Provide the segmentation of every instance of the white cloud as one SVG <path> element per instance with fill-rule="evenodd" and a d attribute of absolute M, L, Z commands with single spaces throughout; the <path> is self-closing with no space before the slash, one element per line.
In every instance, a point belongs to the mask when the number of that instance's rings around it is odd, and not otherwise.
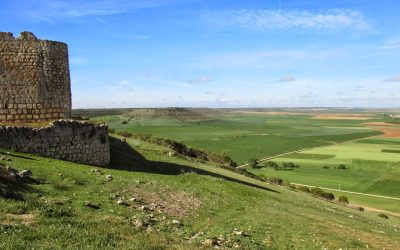
<path fill-rule="evenodd" d="M 205 75 L 194 79 L 189 80 L 188 83 L 193 84 L 200 84 L 207 83 L 213 80 L 213 78 L 209 76 Z"/>
<path fill-rule="evenodd" d="M 359 11 L 347 9 L 331 9 L 323 11 L 291 10 L 275 10 L 271 9 L 259 10 L 254 10 L 244 9 L 242 10 L 236 10 L 209 12 L 204 15 L 204 20 L 209 23 L 221 27 L 240 27 L 253 30 L 264 31 L 278 29 L 305 29 L 328 30 L 353 29 L 362 30 L 371 28 L 365 17 Z"/>
<path fill-rule="evenodd" d="M 384 82 L 400 82 L 400 75 L 392 78 L 385 79 Z"/>
<path fill-rule="evenodd" d="M 293 76 L 287 75 L 289 76 L 284 76 L 279 79 L 279 82 L 294 82 L 296 80 Z"/>

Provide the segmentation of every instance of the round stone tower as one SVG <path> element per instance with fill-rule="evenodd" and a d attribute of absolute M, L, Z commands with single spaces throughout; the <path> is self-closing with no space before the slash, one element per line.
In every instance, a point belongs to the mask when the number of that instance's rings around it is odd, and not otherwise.
<path fill-rule="evenodd" d="M 68 46 L 64 43 L 37 39 L 33 33 L 27 32 L 22 32 L 18 38 L 14 38 L 12 33 L 6 32 L 0 32 L 0 123 L 26 123 L 48 121 L 71 117 L 71 89 L 68 56 Z"/>

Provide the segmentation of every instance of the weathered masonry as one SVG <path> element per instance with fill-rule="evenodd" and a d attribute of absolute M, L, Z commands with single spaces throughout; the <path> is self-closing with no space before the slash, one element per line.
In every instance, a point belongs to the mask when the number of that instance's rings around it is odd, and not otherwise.
<path fill-rule="evenodd" d="M 68 46 L 64 43 L 37 39 L 34 34 L 27 32 L 22 32 L 19 38 L 14 38 L 12 33 L 6 32 L 0 32 L 0 122 L 15 123 L 23 123 L 47 121 L 63 118 L 70 118 L 71 114 L 71 95 L 70 76 L 68 58 Z"/>
<path fill-rule="evenodd" d="M 0 32 L 0 147 L 11 148 L 17 151 L 38 154 L 44 156 L 85 164 L 101 166 L 109 166 L 110 158 L 110 146 L 107 126 L 69 120 L 71 116 L 71 89 L 68 56 L 68 49 L 65 43 L 38 39 L 31 32 L 22 32 L 19 38 L 14 38 L 13 34 L 8 32 Z M 34 128 L 44 122 L 52 122 L 49 126 Z M 33 127 L 31 123 L 37 123 Z"/>
<path fill-rule="evenodd" d="M 55 121 L 49 126 L 39 128 L 7 126 L 0 126 L 0 147 L 11 148 L 19 152 L 25 152 L 32 153 L 48 157 L 85 164 L 100 166 L 106 166 L 110 163 L 109 140 L 107 125 L 95 125 L 86 122 L 68 121 L 61 120 Z"/>

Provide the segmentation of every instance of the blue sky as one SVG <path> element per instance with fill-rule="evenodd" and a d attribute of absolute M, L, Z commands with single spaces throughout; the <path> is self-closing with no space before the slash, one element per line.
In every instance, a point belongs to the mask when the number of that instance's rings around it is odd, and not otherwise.
<path fill-rule="evenodd" d="M 73 99 L 73 108 L 190 106 L 195 107 L 283 107 L 292 106 L 371 107 L 400 107 L 400 0 L 338 0 L 334 1 L 316 0 L 246 0 L 117 0 L 85 1 L 81 0 L 57 1 L 33 0 L 0 0 L 0 31 L 12 31 L 16 36 L 22 31 L 32 31 L 40 38 L 66 42 L 69 46 Z"/>

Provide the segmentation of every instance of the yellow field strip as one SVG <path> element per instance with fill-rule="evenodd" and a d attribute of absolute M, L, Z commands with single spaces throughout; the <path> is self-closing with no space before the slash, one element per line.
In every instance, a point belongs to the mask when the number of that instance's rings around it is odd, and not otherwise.
<path fill-rule="evenodd" d="M 269 160 L 291 154 L 296 153 L 303 152 L 309 150 L 315 149 L 328 147 L 348 143 L 354 142 L 366 139 L 376 137 L 381 135 L 373 135 L 375 136 L 371 136 L 357 139 L 341 142 L 338 143 L 334 143 L 330 145 L 319 146 L 315 147 L 305 148 L 297 150 L 284 153 L 277 155 L 264 158 L 258 159 L 259 162 L 261 162 Z M 250 164 L 248 163 L 236 167 L 240 169 L 244 168 Z"/>

